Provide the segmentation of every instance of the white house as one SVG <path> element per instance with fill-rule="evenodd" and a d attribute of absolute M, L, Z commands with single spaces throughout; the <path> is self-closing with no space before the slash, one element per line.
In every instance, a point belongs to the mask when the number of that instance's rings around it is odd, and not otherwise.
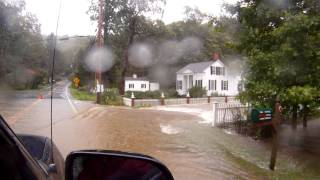
<path fill-rule="evenodd" d="M 158 82 L 153 82 L 149 81 L 146 77 L 139 77 L 135 74 L 134 73 L 132 77 L 126 77 L 125 80 L 125 91 L 138 91 L 142 92 L 151 91 L 155 91 L 160 89 L 160 86 Z"/>
<path fill-rule="evenodd" d="M 177 73 L 176 89 L 179 95 L 186 95 L 191 87 L 196 86 L 204 87 L 207 91 L 207 95 L 211 95 L 214 93 L 221 95 L 233 96 L 239 94 L 239 87 L 242 87 L 240 82 L 241 78 L 240 74 L 235 75 L 231 75 L 227 66 L 222 62 L 217 54 L 213 57 L 213 60 L 209 61 L 196 63 L 192 63 L 187 65 L 181 69 Z"/>

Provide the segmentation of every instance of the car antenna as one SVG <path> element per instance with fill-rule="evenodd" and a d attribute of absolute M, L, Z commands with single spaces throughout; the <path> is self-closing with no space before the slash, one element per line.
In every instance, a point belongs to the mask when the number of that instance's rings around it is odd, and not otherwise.
<path fill-rule="evenodd" d="M 55 58 L 56 54 L 57 38 L 58 31 L 59 25 L 60 16 L 62 0 L 60 0 L 59 8 L 58 11 L 58 15 L 56 25 L 54 41 L 53 52 L 52 59 L 51 72 L 50 91 L 50 130 L 51 148 L 51 163 L 49 166 L 49 172 L 57 172 L 56 167 L 54 163 L 53 154 L 53 90 L 54 76 Z"/>

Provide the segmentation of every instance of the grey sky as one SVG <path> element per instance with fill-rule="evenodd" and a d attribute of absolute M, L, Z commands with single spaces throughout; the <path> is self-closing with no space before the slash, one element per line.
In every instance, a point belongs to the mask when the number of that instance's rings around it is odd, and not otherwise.
<path fill-rule="evenodd" d="M 89 17 L 86 13 L 90 4 L 89 0 L 63 0 L 62 4 L 58 35 L 92 35 L 96 34 L 96 24 L 90 21 Z M 185 6 L 198 7 L 201 11 L 210 13 L 216 15 L 221 14 L 221 6 L 224 2 L 233 3 L 237 0 L 167 0 L 167 4 L 165 8 L 165 12 L 162 19 L 165 23 L 169 23 L 183 19 L 183 11 Z M 39 21 L 41 24 L 41 29 L 43 34 L 49 34 L 55 31 L 56 22 L 59 4 L 60 0 L 26 0 L 26 5 L 27 11 L 31 12 L 37 16 Z"/>

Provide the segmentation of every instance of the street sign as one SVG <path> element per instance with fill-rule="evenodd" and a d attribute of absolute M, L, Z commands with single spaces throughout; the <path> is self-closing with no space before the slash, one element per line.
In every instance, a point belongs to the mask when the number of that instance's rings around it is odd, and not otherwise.
<path fill-rule="evenodd" d="M 256 123 L 264 122 L 269 121 L 273 120 L 272 119 L 272 110 L 270 109 L 253 109 L 251 113 L 251 120 Z"/>
<path fill-rule="evenodd" d="M 73 79 L 73 80 L 75 87 L 78 88 L 80 84 L 80 78 L 76 77 Z"/>

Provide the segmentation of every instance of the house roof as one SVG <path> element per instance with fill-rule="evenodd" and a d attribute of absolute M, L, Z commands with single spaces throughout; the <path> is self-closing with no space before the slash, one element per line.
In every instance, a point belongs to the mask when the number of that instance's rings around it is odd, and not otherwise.
<path fill-rule="evenodd" d="M 202 62 L 196 63 L 191 63 L 185 66 L 176 73 L 182 73 L 186 70 L 189 70 L 193 72 L 194 73 L 200 73 L 204 71 L 207 67 L 214 63 L 215 62 L 211 60 L 211 61 Z"/>
<path fill-rule="evenodd" d="M 125 77 L 125 80 L 140 81 L 149 81 L 147 77 L 136 77 L 138 78 L 130 77 Z"/>

